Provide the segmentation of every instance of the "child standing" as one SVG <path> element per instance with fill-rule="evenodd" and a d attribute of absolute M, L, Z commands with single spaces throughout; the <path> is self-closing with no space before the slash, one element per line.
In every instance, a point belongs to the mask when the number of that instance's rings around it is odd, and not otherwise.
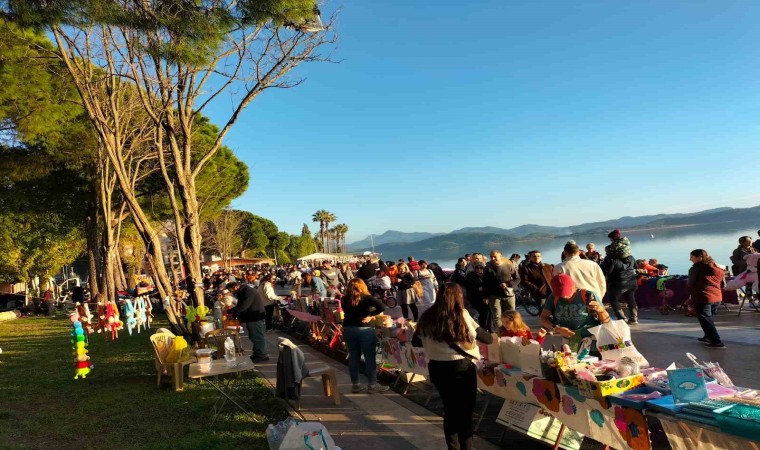
<path fill-rule="evenodd" d="M 542 343 L 547 332 L 544 328 L 540 329 L 536 336 L 533 335 L 529 327 L 524 322 L 520 313 L 515 310 L 510 310 L 505 312 L 501 316 L 501 325 L 499 331 L 501 337 L 522 337 L 522 345 L 528 345 L 530 340 L 535 340 L 540 344 Z"/>

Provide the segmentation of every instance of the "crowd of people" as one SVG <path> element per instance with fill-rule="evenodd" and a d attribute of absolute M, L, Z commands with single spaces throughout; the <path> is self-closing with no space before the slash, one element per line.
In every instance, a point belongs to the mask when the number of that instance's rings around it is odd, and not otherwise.
<path fill-rule="evenodd" d="M 655 259 L 635 259 L 632 254 L 630 240 L 614 229 L 602 255 L 591 242 L 582 249 L 575 241 L 568 241 L 562 251 L 561 262 L 555 265 L 545 263 L 541 252 L 535 249 L 524 256 L 513 254 L 508 258 L 499 250 L 492 250 L 487 257 L 479 252 L 459 258 L 453 270 L 447 273 L 437 264 L 409 257 L 405 260 L 383 261 L 373 255 L 357 263 L 341 263 L 334 265 L 329 260 L 313 266 L 288 265 L 252 268 L 244 271 L 218 271 L 205 277 L 204 285 L 220 304 L 244 324 L 254 345 L 253 362 L 268 361 L 265 335 L 272 327 L 272 315 L 281 299 L 275 292 L 275 286 L 289 286 L 292 295 L 301 296 L 307 290 L 320 296 L 339 299 L 345 315 L 343 330 L 349 356 L 349 371 L 353 392 L 381 392 L 389 389 L 377 383 L 375 356 L 377 337 L 373 324 L 375 316 L 384 312 L 388 306 L 380 300 L 390 292 L 394 295 L 405 319 L 417 323 L 413 344 L 424 347 L 429 363 L 430 378 L 444 402 L 444 428 L 448 448 L 472 448 L 472 414 L 475 402 L 476 378 L 474 362 L 480 358 L 477 342 L 490 343 L 497 336 L 521 337 L 524 343 L 531 340 L 542 341 L 547 334 L 560 334 L 576 349 L 592 340 L 589 329 L 612 320 L 603 303 L 608 302 L 615 317 L 632 325 L 639 323 L 635 292 L 644 279 L 668 275 L 668 268 Z M 704 334 L 699 340 L 708 348 L 725 348 L 713 320 L 725 286 L 724 271 L 704 249 L 695 249 L 689 256 L 692 263 L 688 276 L 690 300 Z M 760 241 L 743 236 L 731 258 L 733 275 L 754 272 L 757 281 L 757 254 Z M 516 295 L 523 295 L 540 308 L 540 329 L 532 331 L 516 310 Z M 360 383 L 360 360 L 365 360 L 366 387 Z"/>

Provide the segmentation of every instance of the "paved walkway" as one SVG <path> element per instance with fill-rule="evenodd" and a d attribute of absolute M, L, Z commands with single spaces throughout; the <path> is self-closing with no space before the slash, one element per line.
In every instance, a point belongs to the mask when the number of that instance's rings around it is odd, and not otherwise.
<path fill-rule="evenodd" d="M 321 422 L 328 430 L 338 446 L 345 450 L 361 449 L 368 450 L 446 449 L 442 426 L 442 418 L 392 391 L 380 394 L 350 394 L 351 384 L 346 365 L 340 363 L 295 340 L 306 356 L 307 366 L 328 365 L 336 369 L 341 397 L 341 405 L 336 406 L 332 398 L 325 397 L 323 391 L 321 377 L 306 379 L 303 385 L 300 413 L 304 420 Z M 277 340 L 280 336 L 290 338 L 287 334 L 275 332 L 267 335 L 268 349 L 271 358 L 268 363 L 256 364 L 262 374 L 274 388 L 276 382 Z M 476 436 L 474 443 L 474 448 L 486 450 L 499 448 Z M 245 349 L 250 350 L 251 344 L 246 335 L 243 340 Z"/>

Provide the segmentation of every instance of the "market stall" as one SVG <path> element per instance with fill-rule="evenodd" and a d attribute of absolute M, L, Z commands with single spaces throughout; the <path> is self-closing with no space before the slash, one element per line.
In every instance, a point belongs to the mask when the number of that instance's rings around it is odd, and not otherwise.
<path fill-rule="evenodd" d="M 601 357 L 588 356 L 588 351 L 581 348 L 574 352 L 564 345 L 559 351 L 543 349 L 534 341 L 525 346 L 518 338 L 502 338 L 491 345 L 482 347 L 478 375 L 478 388 L 482 391 L 507 400 L 496 422 L 535 438 L 566 449 L 578 449 L 584 436 L 616 449 L 648 450 L 652 448 L 646 415 L 659 418 L 674 449 L 701 448 L 702 444 L 715 446 L 703 448 L 758 448 L 755 440 L 760 439 L 760 402 L 755 391 L 736 389 L 717 364 L 698 362 L 690 355 L 694 367 L 651 368 L 644 357 L 635 350 L 626 321 L 612 321 L 593 330 Z M 408 374 L 408 383 L 428 378 L 428 361 L 424 349 L 411 346 L 413 324 L 381 315 L 376 320 L 380 340 L 381 367 L 399 369 L 399 375 Z M 341 312 L 339 302 L 328 298 L 302 298 L 291 303 L 288 315 L 309 328 L 312 342 L 336 350 L 341 344 Z M 740 417 L 731 417 L 731 405 L 741 405 L 733 411 Z"/>

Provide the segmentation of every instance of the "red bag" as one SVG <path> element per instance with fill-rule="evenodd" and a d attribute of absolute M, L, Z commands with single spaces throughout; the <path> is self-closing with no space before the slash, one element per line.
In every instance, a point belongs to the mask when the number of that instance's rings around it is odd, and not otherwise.
<path fill-rule="evenodd" d="M 330 349 L 335 351 L 340 349 L 341 343 L 342 334 L 341 330 L 337 330 L 333 337 L 332 338 L 329 344 Z"/>

